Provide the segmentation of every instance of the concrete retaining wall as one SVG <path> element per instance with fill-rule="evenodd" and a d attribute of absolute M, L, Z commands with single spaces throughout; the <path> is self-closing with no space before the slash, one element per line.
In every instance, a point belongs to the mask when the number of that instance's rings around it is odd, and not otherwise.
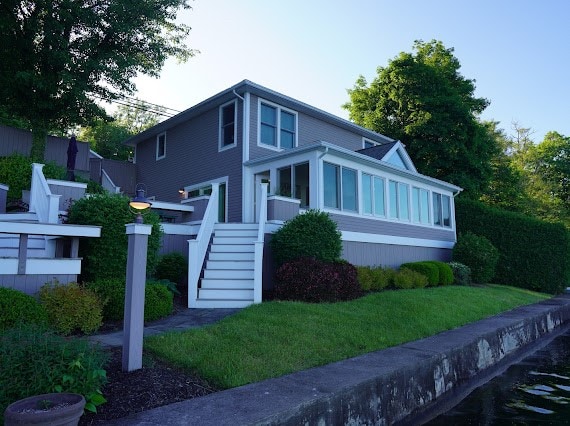
<path fill-rule="evenodd" d="M 458 397 L 462 397 L 471 389 L 527 354 L 568 328 L 570 321 L 570 295 L 564 295 L 541 303 L 524 307 L 428 338 L 324 366 L 162 407 L 121 419 L 115 424 L 128 425 L 168 424 L 173 425 L 191 424 L 210 425 L 349 425 L 371 424 L 384 425 L 396 423 L 419 424 Z"/>

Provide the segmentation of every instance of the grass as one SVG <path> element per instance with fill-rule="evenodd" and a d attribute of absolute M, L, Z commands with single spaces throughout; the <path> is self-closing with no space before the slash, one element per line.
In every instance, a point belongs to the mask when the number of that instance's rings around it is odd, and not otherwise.
<path fill-rule="evenodd" d="M 452 286 L 410 290 L 388 291 L 372 294 L 353 301 L 329 304 L 310 304 L 295 302 L 269 302 L 252 306 L 213 325 L 200 329 L 167 333 L 145 339 L 145 349 L 169 363 L 195 373 L 218 387 L 230 388 L 325 364 L 412 341 L 473 322 L 519 306 L 538 302 L 551 296 L 512 287 L 491 285 L 483 287 L 468 287 Z"/>

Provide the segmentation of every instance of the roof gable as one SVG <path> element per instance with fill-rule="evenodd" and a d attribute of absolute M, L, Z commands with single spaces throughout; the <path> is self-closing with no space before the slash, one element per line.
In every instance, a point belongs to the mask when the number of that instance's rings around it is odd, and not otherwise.
<path fill-rule="evenodd" d="M 414 172 L 418 172 L 408 154 L 403 143 L 399 141 L 395 141 L 395 142 L 378 145 L 372 147 L 359 150 L 357 152 L 391 164 L 404 170 L 408 170 Z"/>

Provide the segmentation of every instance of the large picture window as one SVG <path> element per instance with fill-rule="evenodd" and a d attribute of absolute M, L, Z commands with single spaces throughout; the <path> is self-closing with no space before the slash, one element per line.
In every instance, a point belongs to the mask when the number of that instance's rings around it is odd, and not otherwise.
<path fill-rule="evenodd" d="M 290 149 L 295 147 L 297 143 L 297 116 L 294 112 L 275 105 L 271 105 L 264 102 L 260 102 L 260 129 L 259 136 L 261 145 L 269 146 L 281 149 Z"/>

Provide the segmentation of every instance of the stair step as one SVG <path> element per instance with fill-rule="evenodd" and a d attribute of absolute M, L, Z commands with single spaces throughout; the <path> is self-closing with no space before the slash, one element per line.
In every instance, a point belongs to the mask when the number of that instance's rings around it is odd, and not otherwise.
<path fill-rule="evenodd" d="M 255 249 L 254 244 L 250 243 L 251 244 L 213 244 L 210 249 L 210 252 L 217 253 L 249 253 L 249 252 L 253 253 Z"/>
<path fill-rule="evenodd" d="M 234 230 L 238 229 L 242 230 L 247 229 L 253 229 L 257 230 L 258 228 L 258 224 L 256 223 L 216 223 L 213 230 L 228 229 Z"/>
<path fill-rule="evenodd" d="M 204 278 L 225 279 L 229 280 L 236 279 L 254 279 L 254 270 L 213 270 L 205 269 L 204 272 Z"/>
<path fill-rule="evenodd" d="M 230 290 L 237 289 L 244 289 L 253 290 L 254 284 L 252 279 L 234 279 L 230 280 L 224 279 L 211 279 L 203 278 L 201 281 L 201 289 L 226 289 Z"/>
<path fill-rule="evenodd" d="M 209 255 L 209 260 L 212 261 L 254 261 L 254 251 L 242 252 L 213 252 L 211 251 Z"/>
<path fill-rule="evenodd" d="M 253 304 L 253 299 L 249 300 L 232 300 L 230 299 L 218 300 L 200 299 L 202 300 L 197 300 L 190 304 L 190 307 L 195 308 L 244 308 L 249 306 Z"/>
<path fill-rule="evenodd" d="M 206 270 L 254 270 L 254 261 L 244 261 L 236 260 L 208 260 L 206 266 Z"/>
<path fill-rule="evenodd" d="M 257 239 L 255 239 L 251 237 L 220 237 L 214 236 L 213 241 L 213 245 L 219 245 L 217 244 L 225 245 L 230 244 L 228 245 L 241 244 L 245 245 L 250 244 L 250 245 Z"/>
<path fill-rule="evenodd" d="M 211 300 L 215 299 L 220 300 L 228 299 L 237 300 L 253 300 L 253 289 L 235 289 L 231 290 L 225 289 L 199 289 L 198 294 L 198 300 L 210 299 Z"/>
<path fill-rule="evenodd" d="M 240 237 L 257 238 L 258 233 L 257 229 L 223 229 L 219 230 L 215 230 L 214 233 L 215 237 Z"/>

